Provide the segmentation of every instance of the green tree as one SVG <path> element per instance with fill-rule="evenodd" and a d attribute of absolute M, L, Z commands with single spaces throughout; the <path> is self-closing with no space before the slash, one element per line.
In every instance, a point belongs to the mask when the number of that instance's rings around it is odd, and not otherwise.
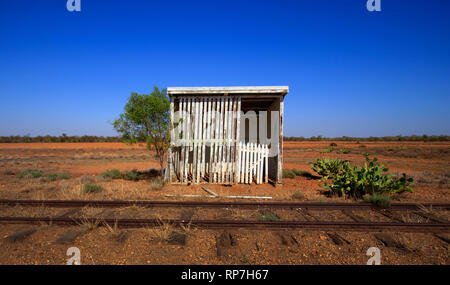
<path fill-rule="evenodd" d="M 124 108 L 124 112 L 113 123 L 115 130 L 120 133 L 124 141 L 130 143 L 135 143 L 141 141 L 146 141 L 148 149 L 154 149 L 159 160 L 161 168 L 161 176 L 163 171 L 164 158 L 168 147 L 169 139 L 169 115 L 170 103 L 167 94 L 166 88 L 159 89 L 156 85 L 151 94 L 139 94 L 133 92 L 129 98 L 127 103 Z"/>

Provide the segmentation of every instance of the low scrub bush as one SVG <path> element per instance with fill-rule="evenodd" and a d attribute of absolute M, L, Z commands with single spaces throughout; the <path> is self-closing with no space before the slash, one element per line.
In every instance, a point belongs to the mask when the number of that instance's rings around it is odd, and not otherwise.
<path fill-rule="evenodd" d="M 262 211 L 264 212 L 260 212 L 259 219 L 261 221 L 279 221 L 280 219 L 280 218 L 276 213 L 269 211 Z"/>
<path fill-rule="evenodd" d="M 292 195 L 293 200 L 294 199 L 296 199 L 300 200 L 304 198 L 304 197 L 303 193 L 302 193 L 298 191 L 296 192 Z"/>
<path fill-rule="evenodd" d="M 394 175 L 385 173 L 389 170 L 385 166 L 377 163 L 377 158 L 371 160 L 367 154 L 364 166 L 358 166 L 352 167 L 348 162 L 344 162 L 336 172 L 329 175 L 327 177 L 332 179 L 332 183 L 326 183 L 323 187 L 332 191 L 340 196 L 349 196 L 357 198 L 361 198 L 365 195 L 384 194 L 397 194 L 405 192 L 412 192 L 413 178 L 407 177 L 405 173 L 400 177 L 392 176 Z"/>
<path fill-rule="evenodd" d="M 320 151 L 321 154 L 328 153 L 330 153 L 334 151 L 336 149 L 334 147 L 330 147 L 330 148 Z"/>
<path fill-rule="evenodd" d="M 283 174 L 282 172 L 283 178 L 295 178 L 296 174 L 291 170 L 287 169 L 283 169 Z"/>
<path fill-rule="evenodd" d="M 128 180 L 136 181 L 141 180 L 147 179 L 145 174 L 140 172 L 135 169 L 134 169 L 130 171 L 125 173 L 123 176 L 123 179 Z"/>
<path fill-rule="evenodd" d="M 150 183 L 150 189 L 153 190 L 161 190 L 165 184 L 163 178 L 159 177 L 155 177 L 157 178 L 152 179 Z"/>
<path fill-rule="evenodd" d="M 390 197 L 388 195 L 384 194 L 378 195 L 380 194 L 372 194 L 374 195 L 366 196 L 364 199 L 365 202 L 371 203 L 381 208 L 389 208 L 391 205 L 392 201 Z"/>
<path fill-rule="evenodd" d="M 102 174 L 102 177 L 105 178 L 118 179 L 122 178 L 122 174 L 121 174 L 120 170 L 116 169 L 110 169 L 112 170 L 108 170 Z"/>
<path fill-rule="evenodd" d="M 46 175 L 46 179 L 49 181 L 54 181 L 64 179 L 68 179 L 70 178 L 69 174 L 65 173 L 54 173 L 52 174 L 48 174 Z"/>
<path fill-rule="evenodd" d="M 340 149 L 340 152 L 343 154 L 347 154 L 351 152 L 347 149 Z"/>
<path fill-rule="evenodd" d="M 334 143 L 330 143 L 331 148 L 332 147 L 336 147 L 337 145 L 337 144 L 333 142 Z"/>
<path fill-rule="evenodd" d="M 98 184 L 88 183 L 86 184 L 85 184 L 83 188 L 85 193 L 93 193 L 98 192 L 104 189 L 103 188 L 101 185 Z"/>
<path fill-rule="evenodd" d="M 38 178 L 42 176 L 44 174 L 40 171 L 30 170 L 24 170 L 26 171 L 22 171 L 18 176 L 20 178 Z"/>
<path fill-rule="evenodd" d="M 301 176 L 309 178 L 317 178 L 317 176 L 315 176 L 309 172 L 304 170 L 302 170 L 292 169 L 292 172 L 297 176 Z"/>

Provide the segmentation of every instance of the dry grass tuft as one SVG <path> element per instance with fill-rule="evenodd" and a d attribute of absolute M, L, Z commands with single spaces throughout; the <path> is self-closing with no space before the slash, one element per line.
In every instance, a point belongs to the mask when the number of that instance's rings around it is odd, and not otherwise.
<path fill-rule="evenodd" d="M 244 220 L 248 218 L 248 214 L 244 211 L 240 209 L 233 208 L 229 209 L 230 218 L 240 220 Z"/>
<path fill-rule="evenodd" d="M 437 219 L 437 220 L 448 221 L 448 216 L 447 211 L 444 211 L 435 209 L 434 210 L 432 206 L 428 207 L 422 206 L 424 205 L 419 205 L 419 212 L 423 213 L 426 216 Z"/>
<path fill-rule="evenodd" d="M 152 239 L 155 239 L 162 242 L 168 242 L 170 238 L 172 232 L 175 232 L 175 228 L 172 224 L 165 222 L 160 218 L 158 218 L 158 223 L 159 225 L 155 227 L 149 227 L 145 228 L 145 231 L 149 234 Z"/>
<path fill-rule="evenodd" d="M 104 233 L 110 235 L 111 239 L 115 240 L 116 241 L 121 242 L 125 241 L 127 233 L 127 232 L 123 230 L 118 228 L 117 219 L 112 227 L 110 224 L 104 222 L 102 223 L 103 227 L 102 229 Z"/>
<path fill-rule="evenodd" d="M 68 187 L 64 189 L 62 189 L 61 194 L 62 198 L 68 200 L 82 200 L 86 199 L 87 195 L 87 193 L 83 190 L 83 186 L 81 185 L 73 185 L 72 187 Z"/>
<path fill-rule="evenodd" d="M 80 221 L 78 224 L 83 230 L 87 231 L 91 231 L 97 228 L 100 224 L 100 220 L 96 218 L 92 218 L 82 217 L 81 216 Z"/>
<path fill-rule="evenodd" d="M 152 179 L 150 183 L 150 190 L 154 191 L 158 191 L 162 189 L 163 188 L 165 184 L 163 179 L 159 177 L 155 177 L 157 178 Z"/>

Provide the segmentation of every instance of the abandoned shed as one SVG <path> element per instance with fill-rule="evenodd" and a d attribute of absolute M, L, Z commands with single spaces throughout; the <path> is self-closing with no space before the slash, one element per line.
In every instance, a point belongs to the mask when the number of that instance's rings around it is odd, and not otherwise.
<path fill-rule="evenodd" d="M 242 87 L 171 87 L 167 89 L 170 100 L 170 144 L 166 172 L 168 181 L 172 183 L 214 183 L 218 184 L 253 183 L 262 184 L 270 181 L 280 183 L 282 178 L 283 108 L 284 97 L 289 91 L 288 86 L 244 86 Z"/>

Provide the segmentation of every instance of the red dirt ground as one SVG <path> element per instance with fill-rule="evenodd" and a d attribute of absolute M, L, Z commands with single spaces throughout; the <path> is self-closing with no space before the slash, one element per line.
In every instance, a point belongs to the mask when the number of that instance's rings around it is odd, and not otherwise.
<path fill-rule="evenodd" d="M 55 243 L 56 239 L 71 229 L 78 230 L 86 226 L 66 228 L 48 225 L 41 225 L 37 232 L 21 241 L 12 242 L 3 238 L 30 227 L 22 225 L 1 225 L 0 230 L 0 264 L 64 264 L 67 259 L 66 251 L 69 246 L 79 246 L 82 256 L 82 264 L 365 264 L 368 257 L 364 254 L 368 247 L 377 246 L 382 252 L 382 264 L 449 264 L 449 244 L 430 234 L 393 233 L 394 239 L 405 245 L 405 249 L 385 245 L 371 233 L 345 233 L 339 234 L 351 243 L 337 246 L 325 232 L 294 231 L 283 232 L 232 230 L 237 242 L 237 246 L 226 249 L 224 254 L 219 256 L 217 250 L 216 239 L 223 231 L 190 230 L 187 234 L 186 245 L 172 245 L 162 238 L 167 231 L 163 229 L 149 230 L 111 230 L 95 227 L 68 244 Z M 113 167 L 125 172 L 132 169 L 145 170 L 159 167 L 156 157 L 142 145 L 127 145 L 120 143 L 32 143 L 28 144 L 0 144 L 0 198 L 21 199 L 196 199 L 192 198 L 170 198 L 165 195 L 195 194 L 206 196 L 201 200 L 209 200 L 200 185 L 158 185 L 151 181 L 104 180 L 98 175 Z M 284 142 L 284 168 L 311 171 L 310 163 L 321 157 L 337 157 L 348 160 L 353 164 L 363 164 L 363 153 L 369 153 L 388 166 L 391 172 L 400 174 L 404 172 L 415 178 L 414 192 L 395 196 L 393 200 L 404 202 L 450 202 L 450 189 L 448 181 L 450 174 L 450 142 L 427 143 L 417 142 L 338 142 L 333 153 L 320 153 L 330 147 L 330 142 Z M 326 195 L 318 180 L 299 176 L 292 179 L 284 179 L 283 185 L 235 185 L 231 187 L 222 185 L 204 185 L 220 195 L 246 195 L 269 196 L 281 201 L 293 200 L 293 193 L 300 192 L 303 196 L 302 201 L 352 201 Z M 17 174 L 26 169 L 41 170 L 44 174 L 66 172 L 71 176 L 68 180 L 50 181 L 40 178 L 19 178 Z M 27 209 L 0 206 L 0 215 L 53 215 L 52 210 L 43 208 Z M 185 213 L 169 210 L 156 211 L 131 208 L 117 210 L 122 215 L 159 215 L 163 217 L 176 217 Z M 239 218 L 245 217 L 248 213 L 239 211 L 208 213 L 195 209 L 193 215 L 197 218 L 212 215 Z M 103 189 L 96 193 L 84 193 L 81 188 L 87 180 L 102 185 Z M 341 217 L 317 213 L 325 219 L 340 219 Z M 87 208 L 82 211 L 96 215 L 98 209 Z M 285 217 L 279 212 L 281 218 L 298 219 L 294 212 Z M 286 235 L 289 241 L 293 238 L 299 243 L 285 243 Z M 351 152 L 343 155 L 339 149 L 347 149 Z"/>

